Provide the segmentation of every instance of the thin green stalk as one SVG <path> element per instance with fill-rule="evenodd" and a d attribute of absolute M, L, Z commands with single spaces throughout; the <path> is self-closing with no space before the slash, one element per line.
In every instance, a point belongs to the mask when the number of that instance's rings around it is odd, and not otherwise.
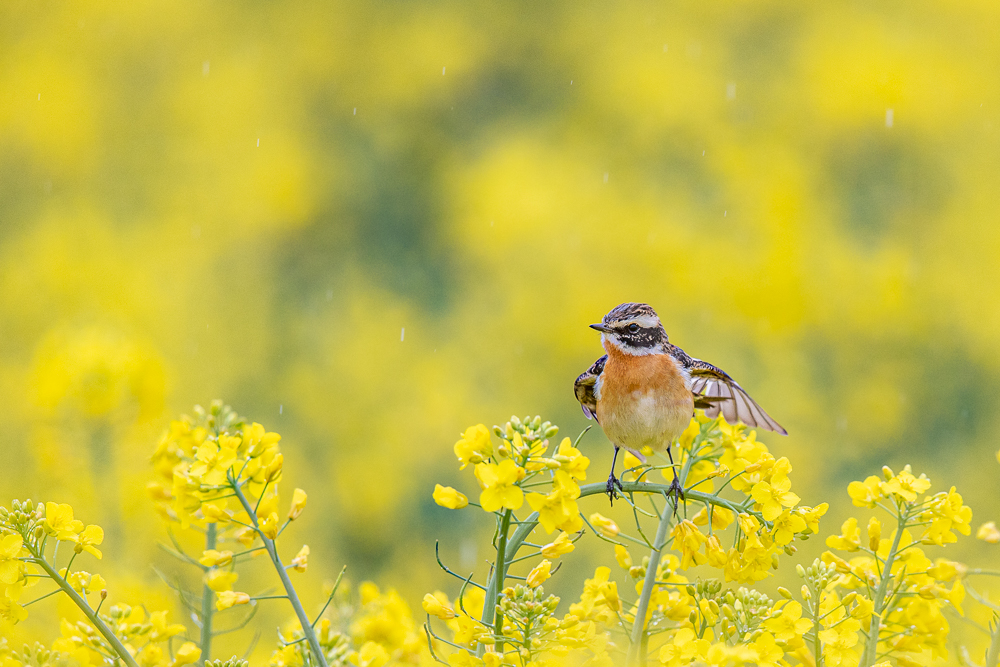
<path fill-rule="evenodd" d="M 213 634 L 214 592 L 207 584 L 203 585 L 201 619 L 201 664 L 210 659 L 211 645 Z M 215 523 L 208 523 L 206 530 L 205 550 L 215 549 L 217 537 L 217 527 Z"/>
<path fill-rule="evenodd" d="M 642 649 L 645 643 L 642 638 L 645 634 L 646 616 L 656 579 L 657 571 L 661 556 L 661 551 L 666 542 L 667 531 L 673 519 L 673 514 L 668 511 L 664 511 L 657 529 L 649 559 L 636 614 L 633 623 L 629 652 L 626 664 L 642 666 L 647 661 Z"/>
<path fill-rule="evenodd" d="M 992 630 L 991 642 L 985 659 L 984 667 L 996 667 L 1000 658 L 1000 616 L 994 615 L 994 626 Z"/>
<path fill-rule="evenodd" d="M 138 664 L 119 639 L 91 607 L 83 597 L 69 585 L 65 578 L 61 577 L 49 563 L 41 555 L 33 554 L 35 556 L 34 563 L 40 566 L 52 580 L 56 582 L 67 595 L 81 610 L 92 624 L 109 643 L 120 658 L 128 667 L 138 667 Z"/>
<path fill-rule="evenodd" d="M 820 622 L 819 607 L 821 591 L 817 591 L 810 602 L 810 606 L 813 613 L 813 646 L 815 663 L 816 667 L 823 667 L 822 644 L 819 635 Z"/>
<path fill-rule="evenodd" d="M 285 568 L 277 553 L 274 541 L 266 537 L 259 528 L 258 520 L 246 496 L 240 487 L 238 481 L 232 479 L 232 484 L 237 497 L 253 523 L 253 527 L 261 537 L 268 554 L 277 572 L 302 628 L 303 632 L 318 663 L 322 667 L 328 667 L 326 660 L 313 627 L 306 614 Z"/>
<path fill-rule="evenodd" d="M 882 577 L 873 600 L 874 611 L 872 615 L 865 651 L 863 667 L 871 667 L 877 660 L 877 647 L 879 639 L 881 616 L 884 611 L 885 594 L 889 582 L 892 577 L 891 570 L 896 557 L 899 544 L 906 522 L 904 514 L 897 512 L 897 528 L 893 543 L 886 559 Z"/>
<path fill-rule="evenodd" d="M 503 649 L 502 631 L 503 625 L 503 613 L 496 613 L 496 609 L 506 576 L 506 570 L 508 565 L 506 553 L 511 519 L 513 512 L 506 508 L 501 516 L 497 547 L 497 554 L 493 574 L 488 584 L 486 593 L 482 619 L 482 623 L 487 626 L 492 625 L 496 636 L 496 651 L 502 655 Z M 485 652 L 485 647 L 481 643 L 476 653 L 481 657 Z M 519 533 L 523 526 L 519 526 Z"/>

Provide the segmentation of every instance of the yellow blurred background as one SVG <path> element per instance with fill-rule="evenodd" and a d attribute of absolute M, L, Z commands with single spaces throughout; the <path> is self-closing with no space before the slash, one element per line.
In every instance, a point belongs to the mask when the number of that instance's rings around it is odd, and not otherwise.
<path fill-rule="evenodd" d="M 457 473 L 451 446 L 469 424 L 540 412 L 573 437 L 588 424 L 572 395 L 571 382 L 602 353 L 589 324 L 622 301 L 646 301 L 658 310 L 674 343 L 730 372 L 792 435 L 764 437 L 774 454 L 789 456 L 803 503 L 835 502 L 822 533 L 835 532 L 847 510 L 845 485 L 887 465 L 927 472 L 938 488 L 958 485 L 979 522 L 999 518 L 995 424 L 1000 401 L 1000 181 L 1000 5 L 994 2 L 827 3 L 383 2 L 61 2 L 11 0 L 0 5 L 0 389 L 4 458 L 0 495 L 70 502 L 79 516 L 108 530 L 102 574 L 123 593 L 171 599 L 149 564 L 173 567 L 154 545 L 166 537 L 145 492 L 149 456 L 171 417 L 218 397 L 283 436 L 287 485 L 307 488 L 311 501 L 298 536 L 312 545 L 314 583 L 348 565 L 350 576 L 397 587 L 415 608 L 424 592 L 447 584 L 433 560 L 433 539 L 457 568 L 482 567 L 489 527 L 433 505 L 434 482 L 471 490 L 471 478 Z M 599 429 L 582 440 L 596 481 L 605 476 L 612 452 Z M 35 612 L 16 637 L 50 634 Z M 961 554 L 982 560 L 991 554 L 971 541 Z M 263 611 L 273 627 L 288 610 Z"/>

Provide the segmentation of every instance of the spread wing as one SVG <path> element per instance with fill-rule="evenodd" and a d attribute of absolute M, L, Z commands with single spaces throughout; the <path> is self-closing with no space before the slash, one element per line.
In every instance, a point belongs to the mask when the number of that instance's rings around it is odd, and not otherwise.
<path fill-rule="evenodd" d="M 787 431 L 764 411 L 745 391 L 742 387 L 725 372 L 711 364 L 691 357 L 675 346 L 670 346 L 680 354 L 674 354 L 690 374 L 691 380 L 691 390 L 695 398 L 695 407 L 703 409 L 708 417 L 716 417 L 721 411 L 727 422 L 732 424 L 738 421 L 749 426 L 768 430 L 787 436 Z"/>
<path fill-rule="evenodd" d="M 600 358 L 585 372 L 578 377 L 574 384 L 574 392 L 577 399 L 581 404 L 584 413 L 588 419 L 596 419 L 597 407 L 596 386 L 608 357 L 605 355 Z"/>

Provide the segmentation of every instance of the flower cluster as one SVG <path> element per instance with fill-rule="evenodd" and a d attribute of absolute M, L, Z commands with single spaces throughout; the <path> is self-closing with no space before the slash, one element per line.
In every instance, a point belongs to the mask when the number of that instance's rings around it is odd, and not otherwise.
<path fill-rule="evenodd" d="M 832 549 L 850 554 L 846 559 L 831 552 L 824 553 L 823 560 L 839 572 L 837 587 L 863 596 L 875 617 L 868 632 L 877 634 L 879 642 L 870 646 L 870 651 L 916 662 L 945 657 L 949 624 L 943 612 L 948 606 L 961 614 L 966 591 L 962 582 L 965 566 L 940 558 L 933 562 L 921 547 L 946 545 L 958 540 L 954 532 L 970 535 L 972 512 L 955 488 L 930 494 L 931 481 L 923 474 L 915 476 L 907 465 L 899 474 L 883 467 L 881 477 L 873 476 L 849 484 L 848 492 L 855 506 L 883 510 L 895 524 L 891 532 L 883 533 L 882 521 L 875 515 L 870 517 L 863 532 L 855 516 L 843 522 L 840 534 L 828 537 L 826 544 Z M 847 665 L 857 664 L 854 654 L 849 652 Z M 841 643 L 852 641 L 845 636 Z"/>

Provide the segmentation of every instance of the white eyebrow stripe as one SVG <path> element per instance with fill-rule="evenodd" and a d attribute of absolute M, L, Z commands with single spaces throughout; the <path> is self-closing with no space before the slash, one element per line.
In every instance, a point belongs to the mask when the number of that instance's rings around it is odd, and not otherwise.
<path fill-rule="evenodd" d="M 639 317 L 631 318 L 622 322 L 619 326 L 626 326 L 634 323 L 643 328 L 654 328 L 659 326 L 659 320 L 654 316 L 641 316 Z"/>

